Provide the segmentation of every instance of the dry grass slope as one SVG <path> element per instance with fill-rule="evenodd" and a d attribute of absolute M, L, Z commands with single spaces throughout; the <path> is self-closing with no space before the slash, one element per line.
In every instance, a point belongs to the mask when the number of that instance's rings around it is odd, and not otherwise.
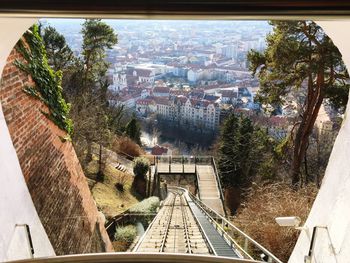
<path fill-rule="evenodd" d="M 95 182 L 91 190 L 93 197 L 96 202 L 98 209 L 103 212 L 107 219 L 112 217 L 123 212 L 128 209 L 132 206 L 139 202 L 138 198 L 132 190 L 131 185 L 133 181 L 133 176 L 119 171 L 109 164 L 107 164 L 104 172 L 105 174 L 105 178 L 103 182 Z M 87 168 L 89 174 L 96 174 L 98 170 L 98 163 L 95 157 L 92 162 L 90 162 Z M 125 179 L 124 191 L 122 192 L 117 190 L 115 186 L 116 183 L 119 182 L 122 177 Z"/>
<path fill-rule="evenodd" d="M 282 184 L 273 184 L 264 186 L 256 186 L 251 190 L 251 194 L 237 215 L 237 216 L 232 222 L 258 242 L 269 250 L 283 262 L 287 262 L 297 240 L 300 231 L 287 227 L 281 227 L 275 222 L 275 218 L 279 216 L 299 216 L 302 220 L 302 224 L 305 222 L 317 193 L 318 189 L 314 186 L 310 185 L 298 191 L 294 191 L 288 185 Z"/>

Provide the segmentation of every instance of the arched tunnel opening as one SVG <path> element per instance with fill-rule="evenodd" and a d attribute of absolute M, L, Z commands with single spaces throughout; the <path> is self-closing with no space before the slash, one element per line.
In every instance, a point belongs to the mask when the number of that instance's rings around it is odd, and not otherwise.
<path fill-rule="evenodd" d="M 27 208 L 19 206 L 15 209 L 28 211 L 27 219 L 21 212 L 15 212 L 13 218 L 20 218 L 12 220 L 5 220 L 5 226 L 9 226 L 15 221 L 27 221 L 33 226 L 32 234 L 35 248 L 40 244 L 46 243 L 40 253 L 44 256 L 51 256 L 55 254 L 71 254 L 66 252 L 71 249 L 73 254 L 80 254 L 88 252 L 96 252 L 113 251 L 104 228 L 104 220 L 97 208 L 88 188 L 85 178 L 74 149 L 70 142 L 65 140 L 65 134 L 40 113 L 47 108 L 34 98 L 24 99 L 27 94 L 21 94 L 22 87 L 33 81 L 17 68 L 9 69 L 8 65 L 3 75 L 12 75 L 12 86 L 6 84 L 7 79 L 2 79 L 3 95 L 1 102 L 5 106 L 11 96 L 15 98 L 11 107 L 15 114 L 3 108 L 2 127 L 4 131 L 4 144 L 8 150 L 3 153 L 5 157 L 3 161 L 8 163 L 5 170 L 8 175 L 17 174 L 18 185 L 14 182 L 8 185 L 8 191 L 4 191 L 2 195 L 2 201 L 15 189 L 20 193 L 27 192 L 27 186 L 31 195 L 27 194 L 16 202 L 23 203 Z M 346 184 L 342 185 L 341 178 L 345 178 L 346 173 L 336 180 L 334 178 L 342 171 L 346 171 L 346 150 L 344 146 L 347 142 L 347 121 L 345 117 L 341 126 L 339 135 L 334 146 L 322 186 L 306 223 L 310 230 L 303 230 L 289 262 L 295 262 L 309 252 L 310 234 L 313 226 L 328 225 L 327 232 L 319 234 L 320 243 L 315 249 L 319 254 L 312 255 L 317 258 L 325 255 L 322 251 L 322 244 L 331 242 L 336 252 L 346 244 L 341 242 L 347 237 L 339 233 L 339 229 L 334 227 L 335 221 L 346 228 L 346 221 L 339 222 L 347 197 L 338 198 L 338 194 L 329 190 L 331 185 L 337 184 L 341 192 L 346 190 Z M 7 18 L 2 18 L 4 39 L 8 42 L 8 47 L 2 49 L 3 58 L 1 62 L 4 67 L 12 58 L 11 64 L 19 56 L 12 50 L 14 45 L 35 20 L 26 18 L 17 19 Z M 318 21 L 317 24 L 323 28 L 341 52 L 345 63 L 350 59 L 346 47 L 347 40 L 341 30 L 348 21 Z M 15 231 L 15 235 L 10 231 L 4 232 L 7 238 L 11 236 L 4 246 L 3 252 L 14 257 L 3 257 L 7 260 L 21 258 L 27 251 L 20 253 L 16 244 L 25 234 L 18 225 Z M 53 203 L 47 202 L 53 192 L 57 193 Z M 62 242 L 70 241 L 65 246 L 56 241 L 66 235 Z M 4 208 L 9 209 L 12 203 L 3 202 Z M 63 212 L 67 210 L 70 217 L 62 217 Z M 30 176 L 33 170 L 42 176 Z M 35 107 L 35 113 L 28 111 L 28 107 Z M 57 214 L 53 213 L 53 209 L 62 210 Z M 332 256 L 332 252 L 326 252 L 327 256 Z M 184 165 L 183 157 L 179 162 Z M 324 215 L 323 219 L 319 219 L 319 215 Z M 70 199 L 75 201 L 61 202 Z M 187 156 L 189 154 L 180 154 L 180 156 Z M 60 249 L 65 252 L 57 253 Z M 45 160 L 40 163 L 39 158 Z M 25 122 L 31 123 L 34 128 Z M 76 231 L 77 238 L 73 237 Z M 99 151 L 98 146 L 94 151 Z M 40 152 L 40 157 L 35 157 Z M 87 239 L 82 238 L 85 234 Z"/>

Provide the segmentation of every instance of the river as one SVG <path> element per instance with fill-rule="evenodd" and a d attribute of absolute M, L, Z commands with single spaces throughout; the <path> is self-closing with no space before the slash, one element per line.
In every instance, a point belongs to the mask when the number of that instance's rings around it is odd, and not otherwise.
<path fill-rule="evenodd" d="M 141 133 L 141 141 L 145 150 L 150 152 L 150 149 L 156 145 L 160 145 L 164 146 L 168 148 L 177 154 L 184 155 L 191 154 L 192 151 L 197 150 L 205 151 L 208 150 L 215 140 L 215 136 L 207 136 L 205 140 L 198 140 L 198 136 L 199 137 L 204 135 L 195 136 L 189 132 L 184 137 L 184 134 L 179 132 L 179 133 L 175 131 L 171 132 L 167 131 L 160 131 L 155 134 L 142 130 Z"/>
<path fill-rule="evenodd" d="M 141 141 L 142 145 L 144 145 L 146 147 L 153 147 L 158 144 L 158 137 L 150 134 L 149 133 L 145 131 L 141 131 Z"/>

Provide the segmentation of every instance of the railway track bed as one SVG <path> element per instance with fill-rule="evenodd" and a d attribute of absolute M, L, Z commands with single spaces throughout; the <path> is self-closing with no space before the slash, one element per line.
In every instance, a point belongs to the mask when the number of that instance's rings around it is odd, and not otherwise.
<path fill-rule="evenodd" d="M 155 252 L 178 253 L 203 254 L 210 254 L 209 249 L 198 224 L 191 211 L 186 199 L 183 194 L 183 191 L 177 190 L 170 190 L 168 196 L 164 202 L 164 204 L 151 224 L 144 236 L 142 240 L 135 249 L 135 252 Z"/>

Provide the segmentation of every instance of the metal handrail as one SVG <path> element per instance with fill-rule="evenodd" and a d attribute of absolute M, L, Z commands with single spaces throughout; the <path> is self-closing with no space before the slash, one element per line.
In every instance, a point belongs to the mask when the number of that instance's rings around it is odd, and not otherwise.
<path fill-rule="evenodd" d="M 254 259 L 251 255 L 240 246 L 224 229 L 219 223 L 215 221 L 215 219 L 211 216 L 205 211 L 204 211 L 209 220 L 214 226 L 217 231 L 222 234 L 223 238 L 230 243 L 230 246 L 235 248 L 235 252 L 238 253 L 238 251 L 243 254 L 242 258 L 253 259 Z"/>
<path fill-rule="evenodd" d="M 117 153 L 121 155 L 124 155 L 124 157 L 130 160 L 135 160 L 133 159 L 137 158 L 125 152 L 118 150 Z"/>
<path fill-rule="evenodd" d="M 200 192 L 200 183 L 198 171 L 195 163 L 195 173 L 196 177 L 197 189 L 198 189 L 197 194 L 200 200 L 201 197 Z"/>
<path fill-rule="evenodd" d="M 275 263 L 283 263 L 280 260 L 264 247 L 249 236 L 242 231 L 237 227 L 230 222 L 224 217 L 219 214 L 215 211 L 213 210 L 196 197 L 190 193 L 188 194 L 191 198 L 198 206 L 212 221 L 213 222 L 215 222 L 214 226 L 220 225 L 221 224 L 216 221 L 218 221 L 218 217 L 221 221 L 222 226 L 223 225 L 229 226 L 232 230 L 234 230 L 244 238 L 245 242 L 244 249 L 240 246 L 237 243 L 221 226 L 220 228 L 225 236 L 236 244 L 238 245 L 238 250 L 244 251 L 244 254 L 248 254 L 246 250 L 247 250 L 248 246 L 248 241 L 261 251 L 268 257 L 268 262 Z M 214 217 L 212 216 L 208 213 L 214 214 L 216 216 Z M 252 259 L 250 255 L 248 256 Z"/>
<path fill-rule="evenodd" d="M 208 155 L 209 156 L 204 155 L 202 156 L 188 155 L 152 155 L 154 156 L 155 156 L 160 158 L 162 158 L 157 160 L 160 161 L 162 160 L 160 159 L 165 159 L 163 160 L 169 161 L 170 158 L 176 159 L 185 158 L 191 159 L 192 157 L 192 159 L 197 158 L 206 159 L 210 161 L 210 159 L 213 157 Z M 146 157 L 153 156 L 151 155 L 145 155 Z"/>
<path fill-rule="evenodd" d="M 180 155 L 164 155 L 160 156 L 156 156 L 157 160 L 157 162 L 155 162 L 155 168 L 159 162 L 162 163 L 169 163 L 169 171 L 171 174 L 171 168 L 172 160 L 175 159 L 180 159 L 181 157 L 183 168 L 183 172 L 184 170 L 184 158 L 194 158 L 195 160 L 195 172 L 198 188 L 199 190 L 199 179 L 196 160 L 205 160 L 205 164 L 210 164 L 213 168 L 214 174 L 216 179 L 216 183 L 219 193 L 220 199 L 221 201 L 224 214 L 225 218 L 227 216 L 227 212 L 225 207 L 224 196 L 221 183 L 216 165 L 215 160 L 213 156 L 200 156 Z M 166 161 L 163 161 L 159 158 L 162 158 Z M 198 191 L 199 195 L 199 199 L 200 197 L 200 191 Z"/>
<path fill-rule="evenodd" d="M 107 230 L 116 222 L 125 217 L 135 217 L 139 216 L 143 217 L 150 216 L 154 216 L 158 214 L 156 213 L 133 213 L 127 212 L 129 209 L 124 212 L 116 216 L 115 216 L 105 224 L 106 231 Z"/>

